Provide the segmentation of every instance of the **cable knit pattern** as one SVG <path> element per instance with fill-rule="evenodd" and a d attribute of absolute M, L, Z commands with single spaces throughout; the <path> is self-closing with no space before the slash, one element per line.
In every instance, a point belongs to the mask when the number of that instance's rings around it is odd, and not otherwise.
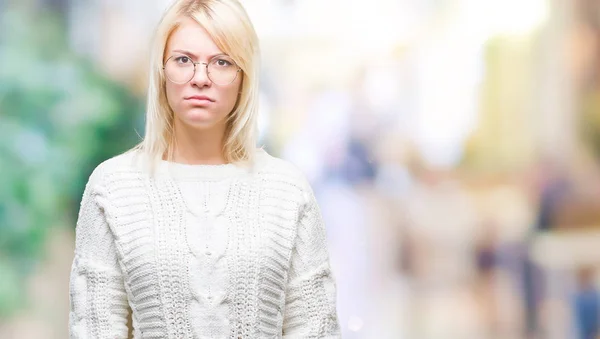
<path fill-rule="evenodd" d="M 94 170 L 86 186 L 77 220 L 75 257 L 72 266 L 70 286 L 71 310 L 69 324 L 71 338 L 127 338 L 127 306 L 131 307 L 135 338 L 341 338 L 336 312 L 336 287 L 329 264 L 325 228 L 312 189 L 299 169 L 288 162 L 271 156 L 258 148 L 255 165 L 251 169 L 234 165 L 189 165 L 161 162 L 154 177 L 149 176 L 140 162 L 141 155 L 133 151 L 107 160 Z"/>
<path fill-rule="evenodd" d="M 326 234 L 321 214 L 312 190 L 304 179 L 302 192 L 304 200 L 303 209 L 300 213 L 295 244 L 293 248 L 286 295 L 286 320 L 283 327 L 284 333 L 294 337 L 311 338 L 319 338 L 339 335 L 339 328 L 335 305 L 336 291 L 335 282 L 329 265 Z"/>
<path fill-rule="evenodd" d="M 71 271 L 70 284 L 70 307 L 71 311 L 69 317 L 71 338 L 123 338 L 127 336 L 126 318 L 127 314 L 127 298 L 123 282 L 121 269 L 118 262 L 113 235 L 108 226 L 103 212 L 103 208 L 99 203 L 102 199 L 102 191 L 98 185 L 101 175 L 100 171 L 96 170 L 92 173 L 85 189 L 78 217 L 76 237 L 76 249 Z"/>

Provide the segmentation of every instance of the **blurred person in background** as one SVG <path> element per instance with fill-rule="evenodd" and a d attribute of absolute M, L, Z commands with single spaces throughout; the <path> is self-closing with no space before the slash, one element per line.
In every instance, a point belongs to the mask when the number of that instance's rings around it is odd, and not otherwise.
<path fill-rule="evenodd" d="M 578 335 L 578 339 L 594 339 L 598 338 L 599 334 L 600 308 L 600 295 L 594 283 L 595 271 L 592 267 L 581 268 L 577 273 L 577 288 L 573 300 L 573 312 Z"/>
<path fill-rule="evenodd" d="M 557 226 L 557 222 L 556 218 L 558 209 L 564 201 L 570 189 L 566 170 L 563 165 L 550 159 L 543 159 L 538 169 L 539 173 L 539 186 L 536 193 L 538 195 L 539 205 L 534 226 L 524 240 L 525 248 L 523 256 L 523 275 L 522 273 L 526 327 L 526 335 L 529 337 L 536 337 L 541 334 L 540 321 L 540 310 L 543 297 L 546 292 L 546 277 L 543 269 L 537 265 L 529 255 L 535 237 L 541 233 L 551 231 Z"/>
<path fill-rule="evenodd" d="M 71 267 L 69 329 L 71 338 L 126 338 L 128 334 L 127 320 L 130 306 L 134 337 L 189 338 L 327 337 L 340 338 L 336 304 L 336 286 L 330 266 L 323 219 L 312 189 L 303 173 L 289 162 L 274 157 L 256 146 L 259 47 L 255 31 L 244 9 L 237 0 L 178 0 L 167 10 L 158 26 L 152 51 L 147 109 L 145 138 L 138 146 L 99 165 L 92 173 L 85 188 L 77 222 L 75 257 Z"/>
<path fill-rule="evenodd" d="M 482 315 L 489 338 L 493 338 L 498 336 L 501 330 L 499 322 L 498 305 L 495 290 L 497 287 L 496 281 L 499 268 L 498 248 L 499 242 L 498 224 L 491 219 L 484 221 L 479 235 L 476 241 L 475 250 L 475 256 L 477 276 L 476 283 L 477 296 L 479 301 Z"/>

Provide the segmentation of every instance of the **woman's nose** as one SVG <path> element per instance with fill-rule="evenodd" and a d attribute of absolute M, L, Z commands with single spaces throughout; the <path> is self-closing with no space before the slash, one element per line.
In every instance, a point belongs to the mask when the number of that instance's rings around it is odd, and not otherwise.
<path fill-rule="evenodd" d="M 198 63 L 197 65 L 196 63 L 195 73 L 191 81 L 192 85 L 196 85 L 201 87 L 206 86 L 211 84 L 211 82 L 208 76 L 207 69 L 207 65 L 204 63 Z"/>

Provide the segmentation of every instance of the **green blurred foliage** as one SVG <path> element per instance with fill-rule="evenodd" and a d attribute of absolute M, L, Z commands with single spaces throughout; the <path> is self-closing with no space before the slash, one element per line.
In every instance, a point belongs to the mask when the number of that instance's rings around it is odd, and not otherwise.
<path fill-rule="evenodd" d="M 0 14 L 0 318 L 10 315 L 26 302 L 24 282 L 43 254 L 44 241 L 53 227 L 74 226 L 83 189 L 90 173 L 98 163 L 131 147 L 140 140 L 136 131 L 141 131 L 143 106 L 141 98 L 136 97 L 125 87 L 112 81 L 96 69 L 91 61 L 79 57 L 69 50 L 64 20 L 59 14 L 40 9 L 34 10 L 24 5 L 18 8 L 3 9 Z"/>

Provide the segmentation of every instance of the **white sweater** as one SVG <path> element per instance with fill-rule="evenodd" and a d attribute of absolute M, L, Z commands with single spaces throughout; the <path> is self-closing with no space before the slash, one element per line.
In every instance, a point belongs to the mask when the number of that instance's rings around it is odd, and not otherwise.
<path fill-rule="evenodd" d="M 71 307 L 69 326 L 71 338 L 127 338 L 128 305 L 132 311 L 134 338 L 310 338 L 341 338 L 336 309 L 336 285 L 330 268 L 325 229 L 313 192 L 302 172 L 290 163 L 258 149 L 254 168 L 245 168 L 235 165 L 188 165 L 162 161 L 154 178 L 141 166 L 136 151 L 120 155 L 101 163 L 93 172 L 85 188 L 76 227 L 76 249 L 70 277 L 70 295 Z"/>

